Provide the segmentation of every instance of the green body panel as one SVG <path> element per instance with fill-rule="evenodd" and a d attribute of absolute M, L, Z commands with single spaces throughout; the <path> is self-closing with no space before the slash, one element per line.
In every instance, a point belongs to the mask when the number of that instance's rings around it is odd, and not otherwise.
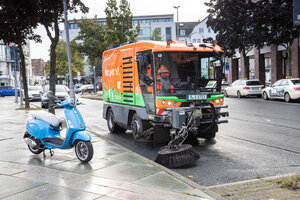
<path fill-rule="evenodd" d="M 141 107 L 145 107 L 145 104 L 144 99 L 142 94 L 126 93 L 119 93 L 114 90 L 115 89 L 110 88 L 108 91 L 105 88 L 103 91 L 103 101 L 108 102 L 124 104 L 129 105 L 137 106 Z M 120 97 L 121 94 L 121 99 Z"/>
<path fill-rule="evenodd" d="M 104 89 L 103 94 L 103 101 L 108 102 L 124 104 L 129 105 L 137 106 L 141 107 L 145 107 L 145 104 L 144 99 L 142 94 L 126 93 L 119 93 L 117 92 L 113 89 L 106 91 L 106 89 Z M 156 99 L 164 100 L 168 100 L 182 102 L 192 102 L 186 99 L 179 99 L 178 97 L 174 96 L 156 96 Z M 216 95 L 210 95 L 212 96 L 205 101 L 215 100 L 213 99 L 223 98 L 224 96 L 223 94 L 220 94 Z M 120 96 L 121 94 L 121 98 L 120 100 Z"/>
<path fill-rule="evenodd" d="M 179 99 L 178 97 L 174 96 L 157 96 L 156 99 L 164 100 L 168 100 L 182 102 L 190 102 L 189 100 L 185 99 Z M 211 95 L 211 97 L 205 100 L 207 101 L 214 100 L 214 99 L 223 98 L 224 96 L 223 94 L 220 94 L 216 95 Z"/>

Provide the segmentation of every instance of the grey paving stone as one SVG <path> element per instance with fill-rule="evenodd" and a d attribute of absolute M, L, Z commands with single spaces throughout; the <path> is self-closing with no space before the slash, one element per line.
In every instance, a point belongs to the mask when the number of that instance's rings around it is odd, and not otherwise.
<path fill-rule="evenodd" d="M 98 198 L 94 199 L 97 200 L 120 200 L 120 199 L 107 196 L 103 195 L 105 196 L 102 196 Z"/>
<path fill-rule="evenodd" d="M 165 188 L 155 188 L 148 186 L 144 186 L 136 184 L 132 184 L 121 187 L 124 190 L 129 191 L 141 194 L 148 195 L 152 196 L 154 200 L 157 197 L 164 199 L 180 200 L 183 199 L 187 200 L 191 200 L 202 199 L 199 197 L 203 197 L 205 196 L 207 200 L 212 199 L 214 199 L 206 195 L 206 196 L 196 191 L 192 191 L 188 193 L 186 193 L 170 191 L 165 190 Z"/>
<path fill-rule="evenodd" d="M 112 156 L 107 159 L 112 160 L 116 160 L 122 162 L 126 162 L 130 163 L 137 164 L 147 165 L 147 162 L 144 161 L 139 158 L 138 158 L 132 154 L 128 153 L 130 152 L 126 152 L 124 153 L 113 156 Z"/>
<path fill-rule="evenodd" d="M 112 166 L 119 163 L 120 162 L 114 161 L 109 161 L 111 160 L 93 158 L 89 163 L 81 163 L 78 159 L 62 162 L 48 166 L 48 168 L 59 170 L 67 171 L 72 172 L 83 174 L 89 173 L 99 169 Z"/>
<path fill-rule="evenodd" d="M 120 190 L 116 190 L 118 191 L 115 191 L 107 195 L 107 196 L 120 199 L 123 200 L 154 200 L 152 199 L 159 200 L 164 200 L 161 198 L 157 197 L 153 198 L 153 196 L 148 195 L 144 195 L 128 191 Z"/>
<path fill-rule="evenodd" d="M 188 192 L 192 190 L 193 188 L 190 186 L 181 181 L 170 175 L 165 172 L 161 171 L 161 172 L 148 176 L 147 176 L 136 181 L 133 182 L 136 184 L 138 184 L 152 187 L 157 188 L 163 188 L 166 190 L 178 192 Z"/>
<path fill-rule="evenodd" d="M 127 181 L 113 180 L 107 178 L 103 178 L 89 175 L 80 179 L 81 182 L 89 183 L 98 185 L 102 186 L 106 186 L 112 188 L 119 188 L 125 185 L 128 185 L 129 183 Z"/>
<path fill-rule="evenodd" d="M 75 180 L 80 179 L 85 176 L 75 173 L 73 173 L 65 171 L 59 171 L 44 167 L 35 166 L 31 166 L 27 171 L 13 175 L 16 177 L 18 177 L 31 180 L 39 180 L 40 182 L 56 184 L 57 185 L 63 185 L 66 180 Z"/>
<path fill-rule="evenodd" d="M 28 180 L 15 177 L 0 175 L 0 198 L 3 198 L 17 193 L 31 189 L 44 184 L 45 183 L 40 183 L 42 182 Z"/>
<path fill-rule="evenodd" d="M 124 162 L 113 166 L 102 169 L 97 170 L 91 173 L 91 175 L 93 175 L 105 178 L 109 178 L 115 180 L 128 181 L 130 182 L 136 180 L 154 173 L 159 171 L 158 169 L 151 165 L 138 165 L 127 163 Z"/>
<path fill-rule="evenodd" d="M 102 195 L 100 195 L 86 192 L 79 190 L 72 189 L 54 185 L 50 184 L 46 184 L 39 187 L 34 188 L 11 196 L 4 199 L 8 200 L 13 199 L 11 200 L 20 199 L 24 200 L 41 199 L 65 199 L 80 200 L 84 199 L 85 200 L 92 200 Z"/>

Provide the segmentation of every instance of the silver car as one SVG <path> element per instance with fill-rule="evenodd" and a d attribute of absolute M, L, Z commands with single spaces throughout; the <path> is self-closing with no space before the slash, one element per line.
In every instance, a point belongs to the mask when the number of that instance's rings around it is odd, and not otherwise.
<path fill-rule="evenodd" d="M 41 99 L 41 97 L 43 89 L 41 86 L 28 86 L 28 95 L 29 101 L 32 101 L 36 100 L 40 101 Z M 22 98 L 25 100 L 25 97 Z"/>
<path fill-rule="evenodd" d="M 266 87 L 263 91 L 263 98 L 266 100 L 273 98 L 276 99 L 283 99 L 287 102 L 290 102 L 291 100 L 300 99 L 300 78 L 294 78 L 292 79 L 281 79 L 277 81 L 272 85 L 270 87 Z"/>
<path fill-rule="evenodd" d="M 263 88 L 264 90 L 264 85 L 258 80 L 252 79 L 254 80 L 237 80 L 235 81 L 230 85 L 224 89 L 224 96 L 228 97 L 229 96 L 236 96 L 239 98 L 243 96 L 254 96 L 261 97 L 262 91 Z"/>

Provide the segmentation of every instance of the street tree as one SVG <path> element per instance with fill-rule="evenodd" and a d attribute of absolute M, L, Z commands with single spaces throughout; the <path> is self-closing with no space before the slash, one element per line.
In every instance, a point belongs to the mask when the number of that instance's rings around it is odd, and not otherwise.
<path fill-rule="evenodd" d="M 102 25 L 96 22 L 97 17 L 93 18 L 95 19 L 87 19 L 83 18 L 80 20 L 78 20 L 75 22 L 79 25 L 80 29 L 78 35 L 74 40 L 78 42 L 77 48 L 78 50 L 88 57 L 88 62 L 90 66 L 95 67 L 96 74 L 99 76 L 102 72 L 101 67 L 101 60 L 103 52 L 108 48 L 107 44 L 104 39 L 106 31 L 105 25 Z"/>
<path fill-rule="evenodd" d="M 150 38 L 150 40 L 157 41 L 162 41 L 162 38 L 160 34 L 160 30 L 157 28 L 155 28 L 152 33 L 152 34 Z"/>
<path fill-rule="evenodd" d="M 37 10 L 33 9 L 37 6 L 37 2 L 33 0 L 12 0 L 8 1 L 4 0 L 0 0 L 0 40 L 2 40 L 6 43 L 13 43 L 17 45 L 19 51 L 21 62 L 21 72 L 24 91 L 25 101 L 25 108 L 30 108 L 28 96 L 28 89 L 26 73 L 26 67 L 25 56 L 23 50 L 23 45 L 27 45 L 26 44 L 30 38 L 31 39 L 37 42 L 40 42 L 40 36 L 33 33 L 33 29 L 37 27 L 40 19 Z"/>
<path fill-rule="evenodd" d="M 135 30 L 133 30 L 132 21 L 133 15 L 130 9 L 130 5 L 127 0 L 120 0 L 120 4 L 118 8 L 116 0 L 107 0 L 107 7 L 105 8 L 106 20 L 106 28 L 105 41 L 108 46 L 114 44 L 118 44 L 127 43 L 131 41 L 136 41 L 139 34 L 140 29 L 140 25 L 138 24 Z"/>
<path fill-rule="evenodd" d="M 62 0 L 38 0 L 38 6 L 31 9 L 37 9 L 40 14 L 40 22 L 45 28 L 47 35 L 51 42 L 50 49 L 50 89 L 55 96 L 56 73 L 56 47 L 59 41 L 59 22 L 64 21 L 63 14 L 64 12 Z M 73 12 L 77 13 L 79 10 L 84 13 L 88 12 L 88 9 L 81 0 L 67 0 L 67 8 L 68 12 Z M 55 100 L 53 96 L 49 100 L 49 105 L 54 104 L 55 104 Z M 50 105 L 49 108 L 49 112 L 53 113 L 56 111 Z"/>
<path fill-rule="evenodd" d="M 259 40 L 255 40 L 254 42 L 257 47 L 262 47 L 265 45 L 271 45 L 271 44 L 284 46 L 286 48 L 287 56 L 287 60 L 286 64 L 288 70 L 287 75 L 291 75 L 291 71 L 292 48 L 292 44 L 295 38 L 299 37 L 299 33 L 300 27 L 293 24 L 293 1 L 289 0 L 261 0 L 257 2 L 253 8 L 253 29 L 255 33 L 258 33 L 258 37 L 262 38 Z"/>
<path fill-rule="evenodd" d="M 260 40 L 260 38 L 257 38 L 257 34 L 253 31 L 252 20 L 252 16 L 253 14 L 252 9 L 255 4 L 251 1 L 245 0 L 211 0 L 204 4 L 210 8 L 206 11 L 209 13 L 207 24 L 213 31 L 217 33 L 216 39 L 220 45 L 224 48 L 226 55 L 230 56 L 235 54 L 236 48 L 245 58 L 247 53 L 253 48 L 255 40 Z M 249 76 L 249 72 L 245 71 L 245 74 L 241 75 L 247 79 Z M 249 69 L 249 63 L 247 62 L 242 63 L 245 67 Z"/>
<path fill-rule="evenodd" d="M 63 76 L 69 73 L 68 66 L 67 46 L 66 42 L 65 42 L 62 40 L 60 40 L 59 43 L 56 48 L 56 56 L 57 54 L 56 63 L 56 73 L 57 75 L 61 75 Z M 70 45 L 71 51 L 71 61 L 73 76 L 74 78 L 76 76 L 77 72 L 80 72 L 80 74 L 84 74 L 84 70 L 83 68 L 86 64 L 84 61 L 84 57 L 82 53 L 77 50 L 77 45 L 75 41 L 72 41 Z"/>

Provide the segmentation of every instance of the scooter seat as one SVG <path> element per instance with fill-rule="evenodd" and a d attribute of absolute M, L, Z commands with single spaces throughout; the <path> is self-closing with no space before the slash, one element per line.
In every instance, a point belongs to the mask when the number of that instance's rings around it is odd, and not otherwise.
<path fill-rule="evenodd" d="M 51 113 L 46 112 L 42 111 L 44 112 L 40 112 L 32 114 L 32 117 L 38 119 L 39 119 L 46 122 L 55 127 L 56 127 L 60 126 L 63 121 L 55 115 Z"/>

